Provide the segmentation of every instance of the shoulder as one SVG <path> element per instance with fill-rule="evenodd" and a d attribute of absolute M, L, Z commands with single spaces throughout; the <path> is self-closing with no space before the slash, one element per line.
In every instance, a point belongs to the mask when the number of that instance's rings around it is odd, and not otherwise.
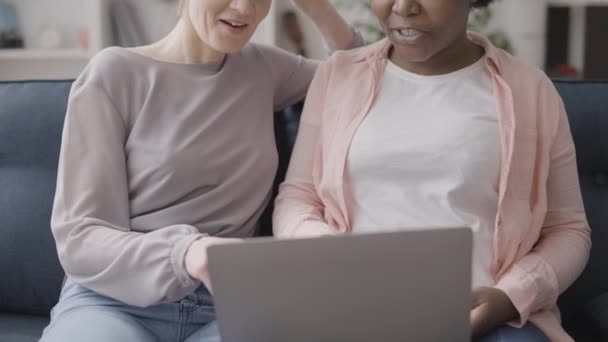
<path fill-rule="evenodd" d="M 374 67 L 379 67 L 386 58 L 387 49 L 391 46 L 387 39 L 357 49 L 336 51 L 330 58 L 320 64 L 317 70 L 316 77 L 318 83 L 325 83 L 328 89 L 338 89 L 342 91 L 344 86 L 359 84 L 368 84 L 367 79 L 374 76 L 374 72 L 369 71 Z"/>
<path fill-rule="evenodd" d="M 118 47 L 111 47 L 103 50 L 98 53 L 92 58 L 83 72 L 82 76 L 93 79 L 101 79 L 110 77 L 114 75 L 125 75 L 124 72 L 129 70 L 136 64 L 130 54 L 126 49 Z"/>
<path fill-rule="evenodd" d="M 501 50 L 497 54 L 499 60 L 501 72 L 501 76 L 511 89 L 514 100 L 520 102 L 524 102 L 535 107 L 551 108 L 560 107 L 562 104 L 562 99 L 555 86 L 553 81 L 549 78 L 543 70 L 509 54 Z"/>
<path fill-rule="evenodd" d="M 119 63 L 133 63 L 133 59 L 131 56 L 132 52 L 130 52 L 125 48 L 115 46 L 106 48 L 99 52 L 92 58 L 91 63 L 93 65 L 106 66 L 110 64 Z"/>
<path fill-rule="evenodd" d="M 547 86 L 552 86 L 552 82 L 543 70 L 526 62 L 521 59 L 517 58 L 502 50 L 497 49 L 496 55 L 499 61 L 501 71 L 501 75 L 511 87 L 523 88 L 529 91 L 535 88 L 541 89 Z"/>
<path fill-rule="evenodd" d="M 100 101 L 112 104 L 115 109 L 122 112 L 126 105 L 134 99 L 136 94 L 140 92 L 142 83 L 146 78 L 141 76 L 140 69 L 142 68 L 135 55 L 123 48 L 117 47 L 111 47 L 103 50 L 96 54 L 90 61 L 78 78 L 73 83 L 70 95 L 70 100 L 75 101 L 80 100 L 93 101 Z"/>
<path fill-rule="evenodd" d="M 253 57 L 272 58 L 281 57 L 285 58 L 285 57 L 297 59 L 302 58 L 298 55 L 278 47 L 269 45 L 250 42 L 244 46 L 241 50 L 241 54 L 245 56 Z"/>
<path fill-rule="evenodd" d="M 306 58 L 292 53 L 276 47 L 252 43 L 245 46 L 240 53 L 241 64 L 248 66 L 241 72 L 257 78 L 258 82 L 270 82 L 270 86 L 281 93 L 285 92 L 290 93 L 294 91 L 297 93 L 302 93 L 303 97 L 318 68 L 320 61 Z"/>
<path fill-rule="evenodd" d="M 293 64 L 298 63 L 303 60 L 303 57 L 294 54 L 277 47 L 261 44 L 253 43 L 249 43 L 240 50 L 239 55 L 244 63 L 253 63 L 259 66 L 263 65 L 272 69 L 276 69 L 276 68 L 286 64 Z"/>
<path fill-rule="evenodd" d="M 566 116 L 563 100 L 554 83 L 546 74 L 543 70 L 509 54 L 501 50 L 496 55 L 500 65 L 500 75 L 511 90 L 512 101 L 519 119 L 529 128 L 533 129 L 539 132 L 544 131 L 546 136 L 552 136 L 558 128 L 559 124 Z"/>
<path fill-rule="evenodd" d="M 343 50 L 337 51 L 332 55 L 328 61 L 330 64 L 350 66 L 359 64 L 364 61 L 385 59 L 387 51 L 390 46 L 388 39 L 384 39 L 373 44 L 350 50 Z"/>
<path fill-rule="evenodd" d="M 318 73 L 327 79 L 358 78 L 363 74 L 368 73 L 371 65 L 376 65 L 386 59 L 387 51 L 390 46 L 390 42 L 386 39 L 357 49 L 336 51 L 330 58 L 321 64 Z"/>
<path fill-rule="evenodd" d="M 109 94 L 119 90 L 120 86 L 130 83 L 136 74 L 139 67 L 137 62 L 130 52 L 123 48 L 117 47 L 111 47 L 103 50 L 96 54 L 89 62 L 83 71 L 74 83 L 74 87 L 78 88 L 87 87 L 97 87 L 102 89 Z"/>
<path fill-rule="evenodd" d="M 290 58 L 287 53 L 276 47 L 253 43 L 248 43 L 238 52 L 230 55 L 230 66 L 236 70 L 240 74 L 244 76 L 254 77 L 261 81 L 275 80 L 282 69 L 284 69 L 284 65 L 289 62 Z"/>
<path fill-rule="evenodd" d="M 539 86 L 545 86 L 552 84 L 551 80 L 547 77 L 543 70 L 524 61 L 495 46 L 487 37 L 477 33 L 469 32 L 469 39 L 474 43 L 484 48 L 489 67 L 496 73 L 515 91 L 524 90 L 520 93 L 533 93 L 535 89 L 538 90 Z"/>
<path fill-rule="evenodd" d="M 277 47 L 268 45 L 250 42 L 243 47 L 240 51 L 239 54 L 243 56 L 243 57 L 256 58 L 266 57 L 274 55 L 279 55 L 284 54 L 283 50 Z"/>

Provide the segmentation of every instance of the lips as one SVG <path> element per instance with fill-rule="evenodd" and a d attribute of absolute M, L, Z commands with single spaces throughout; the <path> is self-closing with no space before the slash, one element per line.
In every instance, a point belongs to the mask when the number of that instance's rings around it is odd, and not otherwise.
<path fill-rule="evenodd" d="M 421 30 L 413 28 L 408 28 L 398 27 L 391 29 L 391 33 L 394 38 L 400 42 L 412 44 L 417 42 L 424 37 L 426 33 Z"/>
<path fill-rule="evenodd" d="M 247 27 L 249 25 L 246 23 L 235 20 L 221 19 L 219 21 L 226 25 L 236 29 L 242 29 Z"/>

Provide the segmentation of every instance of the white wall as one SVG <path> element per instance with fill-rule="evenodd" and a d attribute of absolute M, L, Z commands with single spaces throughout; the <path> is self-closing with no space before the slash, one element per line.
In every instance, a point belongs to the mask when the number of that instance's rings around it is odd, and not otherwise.
<path fill-rule="evenodd" d="M 158 40 L 170 32 L 177 21 L 176 1 L 150 0 L 113 0 L 116 1 L 129 1 L 134 8 L 137 22 L 141 25 L 143 33 L 148 44 L 149 43 Z"/>
<path fill-rule="evenodd" d="M 496 12 L 494 21 L 492 25 L 503 30 L 509 34 L 515 46 L 517 56 L 540 68 L 544 68 L 546 57 L 546 37 L 547 7 L 550 5 L 571 6 L 571 17 L 569 37 L 570 44 L 568 58 L 568 63 L 580 70 L 584 70 L 586 23 L 585 6 L 600 5 L 608 5 L 608 0 L 501 0 L 495 4 Z"/>
<path fill-rule="evenodd" d="M 277 30 L 277 22 L 275 19 L 275 13 L 277 13 L 277 6 L 275 0 L 268 16 L 260 25 L 256 31 L 252 40 L 258 43 L 269 44 L 273 44 L 276 42 Z"/>
<path fill-rule="evenodd" d="M 491 26 L 504 31 L 509 37 L 514 46 L 516 55 L 527 62 L 540 68 L 544 68 L 546 56 L 546 33 L 547 11 L 547 0 L 500 0 L 494 6 L 494 17 Z"/>
<path fill-rule="evenodd" d="M 0 50 L 0 80 L 47 79 L 63 79 L 76 77 L 88 62 L 91 56 L 109 43 L 109 26 L 103 18 L 107 18 L 105 0 L 55 0 L 51 1 L 31 0 L 3 0 L 16 6 L 20 32 L 24 37 L 26 49 Z M 57 44 L 53 43 L 49 46 L 41 42 L 41 35 L 48 27 L 57 32 L 60 38 Z"/>
<path fill-rule="evenodd" d="M 576 67 L 578 71 L 583 71 L 585 63 L 586 23 L 586 8 L 582 6 L 576 6 L 571 8 L 570 30 L 569 35 L 569 45 L 568 63 Z"/>
<path fill-rule="evenodd" d="M 60 48 L 71 48 L 78 47 L 78 33 L 84 29 L 91 31 L 91 23 L 95 21 L 94 15 L 96 14 L 93 2 L 80 0 L 43 1 L 37 0 L 5 0 L 2 2 L 7 2 L 13 4 L 17 11 L 19 26 L 21 32 L 24 37 L 25 43 L 27 48 L 41 48 L 40 34 L 46 26 L 50 26 L 59 31 L 61 37 Z"/>

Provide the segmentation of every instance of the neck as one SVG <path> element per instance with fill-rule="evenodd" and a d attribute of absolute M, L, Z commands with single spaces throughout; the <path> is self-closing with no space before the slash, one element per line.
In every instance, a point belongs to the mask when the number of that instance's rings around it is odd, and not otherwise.
<path fill-rule="evenodd" d="M 446 48 L 425 61 L 421 62 L 409 62 L 400 57 L 397 50 L 393 48 L 390 54 L 390 60 L 401 68 L 416 74 L 429 76 L 447 74 L 464 68 L 478 61 L 484 54 L 483 48 L 472 42 L 468 38 L 466 32 L 462 37 Z"/>
<path fill-rule="evenodd" d="M 164 38 L 151 46 L 169 62 L 184 64 L 207 64 L 220 62 L 224 59 L 226 54 L 215 50 L 206 43 L 202 41 L 189 20 L 182 17 L 173 30 Z"/>

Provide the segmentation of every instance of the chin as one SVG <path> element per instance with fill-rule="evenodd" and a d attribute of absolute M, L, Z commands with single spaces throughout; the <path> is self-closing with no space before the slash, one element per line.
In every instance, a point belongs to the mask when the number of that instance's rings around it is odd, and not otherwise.
<path fill-rule="evenodd" d="M 433 55 L 429 53 L 425 49 L 406 47 L 395 44 L 393 44 L 394 54 L 398 55 L 398 58 L 409 63 L 422 63 L 428 61 Z"/>

